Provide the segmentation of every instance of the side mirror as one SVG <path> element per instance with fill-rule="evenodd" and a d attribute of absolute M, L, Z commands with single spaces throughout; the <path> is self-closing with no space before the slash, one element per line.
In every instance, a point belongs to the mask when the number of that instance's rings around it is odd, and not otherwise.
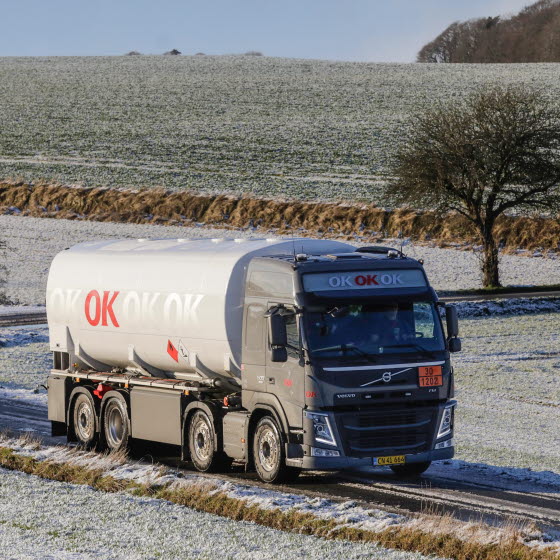
<path fill-rule="evenodd" d="M 448 348 L 450 353 L 460 352 L 462 348 L 461 339 L 455 337 L 448 340 Z"/>
<path fill-rule="evenodd" d="M 446 319 L 447 333 L 448 338 L 454 338 L 458 336 L 459 332 L 458 317 L 457 310 L 454 306 L 446 305 L 445 308 Z"/>
<path fill-rule="evenodd" d="M 280 313 L 276 312 L 277 313 L 272 313 L 268 316 L 269 330 L 269 342 L 272 347 L 279 346 L 286 347 L 288 342 L 287 337 L 287 331 L 285 318 Z"/>
<path fill-rule="evenodd" d="M 277 310 L 273 310 L 268 314 L 269 336 L 269 340 L 272 362 L 286 362 L 288 358 L 287 348 L 286 347 L 288 343 L 286 323 L 285 317 Z"/>

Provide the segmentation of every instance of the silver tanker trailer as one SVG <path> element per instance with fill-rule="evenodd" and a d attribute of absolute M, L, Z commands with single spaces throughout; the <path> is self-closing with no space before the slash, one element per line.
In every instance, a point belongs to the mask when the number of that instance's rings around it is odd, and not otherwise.
<path fill-rule="evenodd" d="M 331 469 L 388 465 L 399 475 L 421 474 L 433 460 L 453 457 L 453 375 L 449 353 L 461 350 L 455 309 L 440 303 L 420 263 L 395 250 L 376 246 L 358 248 L 336 241 L 305 239 L 149 239 L 85 242 L 58 254 L 51 265 L 47 288 L 47 309 L 53 365 L 48 381 L 48 409 L 54 435 L 64 435 L 86 447 L 126 448 L 132 438 L 177 445 L 183 459 L 190 459 L 199 471 L 226 469 L 234 459 L 255 468 L 262 481 L 279 482 L 295 477 L 301 469 Z M 447 333 L 443 328 L 438 307 L 445 308 Z"/>

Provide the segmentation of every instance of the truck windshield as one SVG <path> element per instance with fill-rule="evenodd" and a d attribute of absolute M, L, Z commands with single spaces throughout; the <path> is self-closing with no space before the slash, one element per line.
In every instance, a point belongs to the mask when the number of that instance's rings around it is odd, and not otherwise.
<path fill-rule="evenodd" d="M 322 311 L 305 313 L 305 325 L 308 348 L 312 356 L 371 356 L 400 353 L 428 353 L 444 350 L 444 337 L 434 303 L 398 303 L 382 305 L 376 304 L 356 304 L 327 308 Z"/>

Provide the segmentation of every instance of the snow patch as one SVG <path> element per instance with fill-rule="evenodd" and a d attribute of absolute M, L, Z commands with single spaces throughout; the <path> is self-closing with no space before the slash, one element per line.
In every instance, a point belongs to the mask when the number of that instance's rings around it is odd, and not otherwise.
<path fill-rule="evenodd" d="M 560 298 L 525 298 L 503 299 L 480 301 L 466 301 L 452 303 L 457 309 L 460 318 L 493 316 L 504 315 L 521 315 L 543 313 L 556 313 L 560 312 Z"/>

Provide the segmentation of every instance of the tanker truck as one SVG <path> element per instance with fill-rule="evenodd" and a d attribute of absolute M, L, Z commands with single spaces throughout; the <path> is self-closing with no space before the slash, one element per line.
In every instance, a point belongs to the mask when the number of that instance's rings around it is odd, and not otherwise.
<path fill-rule="evenodd" d="M 63 251 L 52 260 L 47 285 L 47 312 L 53 367 L 48 378 L 48 415 L 54 433 L 87 448 L 124 449 L 132 443 L 158 442 L 174 446 L 183 461 L 190 460 L 198 471 L 219 471 L 238 461 L 255 470 L 262 481 L 269 483 L 293 480 L 302 469 L 337 470 L 368 466 L 388 466 L 399 476 L 419 475 L 434 461 L 453 457 L 454 387 L 450 353 L 460 350 L 456 309 L 439 301 L 427 278 L 422 262 L 405 256 L 400 250 L 376 246 L 356 248 L 343 242 L 308 239 L 135 239 L 86 242 Z"/>

